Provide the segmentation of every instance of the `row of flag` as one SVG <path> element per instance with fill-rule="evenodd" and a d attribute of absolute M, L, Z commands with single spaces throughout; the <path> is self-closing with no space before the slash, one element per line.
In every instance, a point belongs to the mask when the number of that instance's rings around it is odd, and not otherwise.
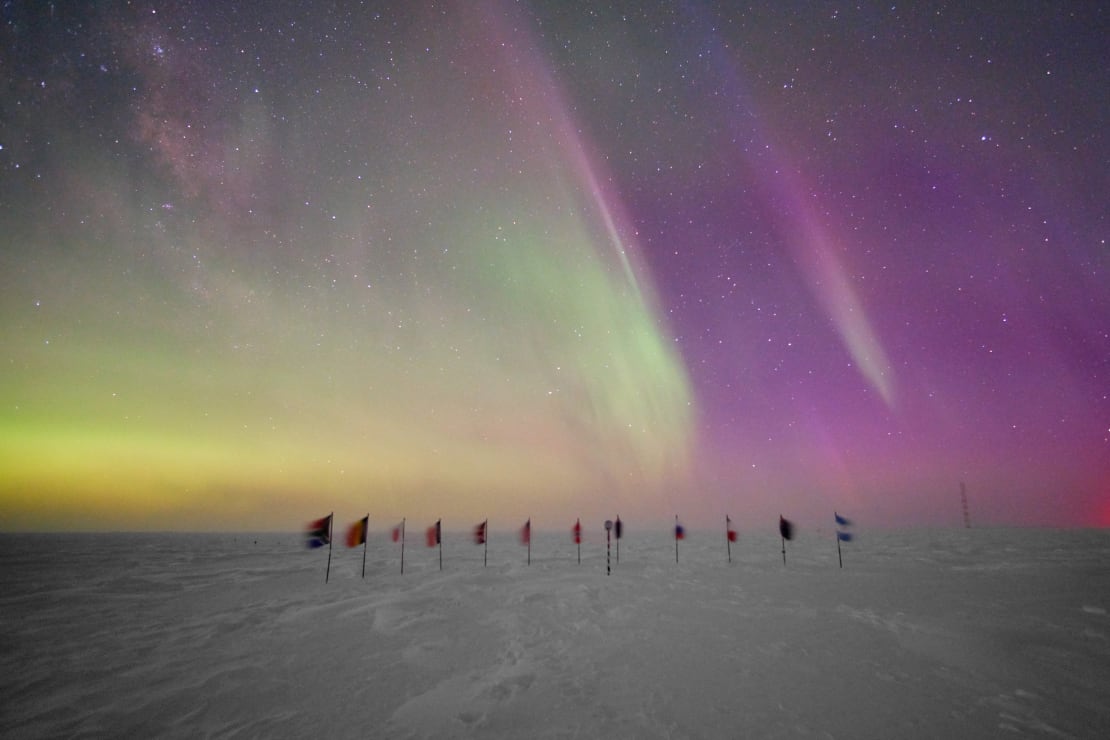
<path fill-rule="evenodd" d="M 331 544 L 332 514 L 328 516 L 310 523 L 306 532 L 306 543 L 309 548 L 317 548 Z M 348 547 L 355 547 L 367 543 L 369 519 L 368 515 L 349 526 L 346 541 Z M 437 522 L 426 530 L 426 543 L 430 548 L 441 544 L 442 537 L 441 520 Z M 475 544 L 487 544 L 488 519 L 476 526 L 473 535 Z M 522 544 L 531 544 L 531 524 L 529 519 L 521 529 L 520 538 Z M 398 543 L 404 535 L 404 522 L 391 529 L 391 540 Z M 582 528 L 579 519 L 572 528 L 573 541 L 580 545 Z M 617 539 L 621 537 L 621 524 L 618 518 L 616 530 Z"/>
<path fill-rule="evenodd" d="M 306 530 L 306 543 L 309 548 L 329 547 L 328 574 L 330 574 L 330 557 L 332 537 L 333 513 L 309 523 Z M 347 526 L 346 543 L 348 547 L 364 546 L 363 567 L 363 578 L 365 574 L 366 547 L 368 540 L 369 514 Z M 849 520 L 834 511 L 835 531 L 839 565 L 843 567 L 840 542 L 852 542 L 853 534 L 848 528 L 852 525 Z M 425 540 L 428 547 L 439 547 L 440 569 L 442 569 L 442 520 L 438 520 L 425 530 Z M 473 542 L 484 547 L 483 561 L 485 565 L 488 551 L 488 518 L 473 528 Z M 794 539 L 794 524 L 780 515 L 779 530 L 782 541 L 783 562 L 786 563 L 786 541 Z M 401 572 L 404 572 L 404 554 L 405 520 L 391 529 L 392 541 L 401 543 Z M 726 514 L 726 544 L 729 562 L 731 563 L 731 544 L 737 541 L 739 534 Z M 675 544 L 675 558 L 677 563 L 679 558 L 678 543 L 686 537 L 685 529 L 676 514 L 673 533 Z M 531 522 L 530 517 L 520 530 L 520 542 L 528 547 L 528 561 L 530 565 L 531 543 Z M 581 563 L 582 526 L 579 518 L 571 529 L 573 542 L 578 546 L 578 559 Z M 618 543 L 618 563 L 619 559 L 619 542 L 623 534 L 623 524 L 618 516 L 615 522 L 606 522 L 607 528 L 611 525 Z"/>
<path fill-rule="evenodd" d="M 309 523 L 306 533 L 308 548 L 317 548 L 330 544 L 331 536 L 332 514 Z M 346 541 L 348 547 L 355 547 L 367 543 L 369 519 L 368 515 L 348 526 Z M 837 526 L 836 541 L 851 542 L 854 535 L 845 529 L 852 523 L 834 511 L 835 522 Z M 426 530 L 426 544 L 430 547 L 440 546 L 442 539 L 441 519 Z M 474 544 L 487 545 L 488 519 L 474 527 Z M 794 526 L 792 522 L 780 516 L 779 528 L 782 539 L 793 540 Z M 529 545 L 531 540 L 531 523 L 529 518 L 520 530 L 520 544 Z M 737 542 L 738 532 L 733 527 L 730 517 L 726 516 L 726 540 L 731 543 Z M 391 529 L 391 539 L 398 543 L 404 535 L 404 521 Z M 675 541 L 685 539 L 685 528 L 676 517 L 674 536 Z M 579 519 L 572 528 L 573 542 L 581 544 L 582 528 Z M 613 532 L 618 540 L 622 537 L 623 524 L 618 516 Z"/>

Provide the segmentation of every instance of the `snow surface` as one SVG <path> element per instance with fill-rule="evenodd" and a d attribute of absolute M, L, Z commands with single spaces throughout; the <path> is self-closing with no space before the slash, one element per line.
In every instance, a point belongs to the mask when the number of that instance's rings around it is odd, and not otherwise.
<path fill-rule="evenodd" d="M 445 533 L 443 572 L 436 554 L 410 533 L 403 576 L 398 571 L 398 548 L 379 532 L 371 536 L 365 581 L 360 578 L 362 551 L 335 547 L 328 584 L 324 583 L 327 550 L 306 551 L 298 535 L 2 535 L 0 541 L 0 735 L 7 738 L 60 736 L 433 737 L 779 738 L 1110 737 L 1110 531 L 975 530 L 866 533 L 843 546 L 845 567 L 838 569 L 832 531 L 801 533 L 782 563 L 778 536 L 742 533 L 728 565 L 723 533 L 692 533 L 680 546 L 678 565 L 668 533 L 638 533 L 629 529 L 611 576 L 606 576 L 604 534 L 591 534 L 578 565 L 569 533 L 534 536 L 531 567 L 513 534 L 492 532 L 488 568 L 465 533 Z"/>

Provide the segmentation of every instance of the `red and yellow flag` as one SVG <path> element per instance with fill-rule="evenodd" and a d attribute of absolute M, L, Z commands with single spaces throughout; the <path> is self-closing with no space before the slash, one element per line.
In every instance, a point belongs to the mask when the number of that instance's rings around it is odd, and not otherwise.
<path fill-rule="evenodd" d="M 350 525 L 347 534 L 346 542 L 348 547 L 355 547 L 363 544 L 367 542 L 368 522 L 368 515 Z"/>

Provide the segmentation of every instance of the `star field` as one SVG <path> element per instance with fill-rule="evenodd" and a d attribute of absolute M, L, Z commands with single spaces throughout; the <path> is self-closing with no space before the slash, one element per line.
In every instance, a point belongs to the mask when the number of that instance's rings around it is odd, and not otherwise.
<path fill-rule="evenodd" d="M 9 3 L 2 9 L 0 144 L 0 525 L 12 529 L 283 529 L 324 513 L 504 523 L 612 516 L 713 526 L 726 511 L 742 526 L 760 527 L 781 512 L 823 527 L 833 507 L 873 526 L 959 525 L 962 481 L 977 524 L 1110 525 L 1110 281 L 1107 274 L 1106 12 L 1094 4 L 898 4 L 568 3 L 296 3 Z"/>

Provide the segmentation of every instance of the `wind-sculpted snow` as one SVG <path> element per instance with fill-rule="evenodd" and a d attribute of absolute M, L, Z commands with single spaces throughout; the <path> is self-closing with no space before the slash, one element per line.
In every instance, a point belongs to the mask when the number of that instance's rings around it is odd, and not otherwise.
<path fill-rule="evenodd" d="M 630 533 L 608 578 L 603 540 L 586 540 L 580 566 L 568 534 L 534 536 L 531 566 L 513 533 L 490 533 L 489 567 L 463 533 L 445 533 L 443 572 L 434 550 L 409 546 L 402 576 L 395 544 L 371 537 L 365 580 L 361 580 L 361 551 L 336 548 L 325 585 L 326 551 L 305 551 L 296 535 L 9 535 L 0 537 L 0 735 L 7 737 L 489 737 L 494 738 L 877 737 L 1110 737 L 1110 532 L 985 530 L 867 534 L 843 546 L 845 568 L 838 569 L 832 530 L 790 541 L 784 567 L 779 538 L 741 533 L 727 564 L 724 535 L 689 532 L 675 561 L 671 537 Z"/>

